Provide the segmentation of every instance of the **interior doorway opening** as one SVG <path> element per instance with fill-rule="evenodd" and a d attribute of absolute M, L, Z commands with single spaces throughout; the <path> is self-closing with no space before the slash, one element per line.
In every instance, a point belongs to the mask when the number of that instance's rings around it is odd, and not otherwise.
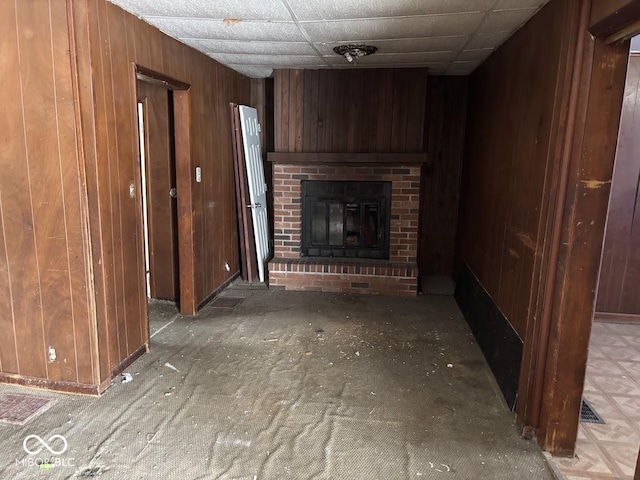
<path fill-rule="evenodd" d="M 140 191 L 138 209 L 140 228 L 138 234 L 144 250 L 145 270 L 144 281 L 146 285 L 146 298 L 164 300 L 174 303 L 182 315 L 194 315 L 197 311 L 195 271 L 195 243 L 193 227 L 193 198 L 191 146 L 191 120 L 189 84 L 138 65 L 133 64 L 133 86 L 136 90 L 136 104 L 132 106 L 139 123 L 138 134 L 139 167 L 137 171 L 137 184 L 132 186 L 132 191 Z"/>
<path fill-rule="evenodd" d="M 173 92 L 164 86 L 138 80 L 137 84 L 138 98 L 138 115 L 140 150 L 140 188 L 142 200 L 146 289 L 148 299 L 166 300 L 180 304 L 180 281 L 177 200 L 174 103 Z"/>

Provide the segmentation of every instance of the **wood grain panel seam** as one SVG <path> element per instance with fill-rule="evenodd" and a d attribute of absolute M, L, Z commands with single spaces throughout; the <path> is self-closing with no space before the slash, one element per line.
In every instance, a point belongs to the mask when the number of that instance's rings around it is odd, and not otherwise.
<path fill-rule="evenodd" d="M 2 200 L 2 193 L 0 190 L 0 225 L 3 236 L 4 253 L 6 261 L 7 268 L 8 284 L 10 299 L 11 316 L 12 318 L 13 330 L 14 348 L 16 361 L 18 372 L 20 371 L 18 349 L 16 332 L 13 290 L 11 282 L 11 276 L 9 259 L 6 244 L 6 229 L 4 221 L 3 205 Z M 2 371 L 2 364 L 0 360 L 0 371 Z"/>
<path fill-rule="evenodd" d="M 66 204 L 66 197 L 64 187 L 64 181 L 62 159 L 62 154 L 60 140 L 60 133 L 57 84 L 55 72 L 56 66 L 54 51 L 55 46 L 53 34 L 53 20 L 51 14 L 51 0 L 48 3 L 49 11 L 51 52 L 52 74 L 52 87 L 53 91 L 56 131 L 56 138 L 58 162 L 58 168 L 60 176 L 60 185 L 62 197 L 62 218 L 65 234 L 65 254 L 68 274 L 71 316 L 71 321 L 73 338 L 74 360 L 75 365 L 74 369 L 77 383 L 79 381 L 78 372 L 78 359 L 76 339 L 75 316 L 75 308 L 73 298 L 73 282 L 71 276 L 71 267 L 69 247 L 69 234 Z"/>
<path fill-rule="evenodd" d="M 35 217 L 33 207 L 33 194 L 31 186 L 31 177 L 29 165 L 29 148 L 27 138 L 27 129 L 25 115 L 24 96 L 23 87 L 24 81 L 22 73 L 22 64 L 20 44 L 18 9 L 18 0 L 15 0 L 16 22 L 16 31 L 19 69 L 18 67 L 20 82 L 20 97 L 22 108 L 22 113 L 21 117 L 23 129 L 24 146 L 28 188 L 29 192 L 30 202 L 29 206 L 31 217 L 36 267 L 36 272 L 38 287 L 38 293 L 40 312 L 40 323 L 42 334 L 42 339 L 43 345 L 46 345 L 46 339 L 44 325 L 44 314 L 42 304 L 42 291 L 37 242 Z M 48 366 L 46 360 L 44 363 L 46 378 L 49 378 Z"/>
<path fill-rule="evenodd" d="M 117 249 L 117 254 L 114 255 L 120 263 L 121 267 L 121 276 L 120 287 L 123 307 L 122 311 L 124 326 L 123 330 L 124 338 L 124 348 L 125 352 L 129 352 L 128 339 L 128 333 L 126 328 L 127 322 L 127 314 L 125 300 L 126 296 L 125 287 L 126 283 L 125 279 L 124 256 L 124 252 L 122 238 L 123 234 L 122 211 L 122 207 L 120 185 L 116 185 L 117 217 L 119 226 L 120 242 L 119 241 L 120 248 Z M 111 31 L 109 10 L 107 7 L 106 12 L 107 40 L 109 47 L 109 83 L 108 87 L 111 91 L 112 105 L 114 122 L 117 118 L 117 113 L 115 99 L 116 94 L 114 88 L 115 84 L 113 62 Z M 116 175 L 118 180 L 121 180 L 120 167 L 120 157 L 118 149 L 118 129 L 114 128 L 115 153 Z M 122 350 L 120 347 L 120 339 L 121 335 L 120 328 L 117 329 L 119 344 L 119 360 L 122 359 Z M 114 245 L 118 244 L 114 238 Z M 114 270 L 116 261 L 114 257 Z M 117 297 L 117 291 L 113 294 Z M 111 158 L 109 163 L 111 164 Z"/>
<path fill-rule="evenodd" d="M 78 175 L 78 189 L 80 193 L 80 211 L 82 224 L 83 256 L 84 275 L 87 280 L 86 298 L 90 324 L 89 330 L 92 337 L 89 343 L 91 370 L 93 374 L 93 382 L 99 381 L 100 373 L 98 346 L 99 340 L 97 321 L 98 316 L 96 295 L 95 276 L 93 268 L 93 254 L 91 238 L 89 197 L 86 167 L 87 155 L 84 137 L 86 129 L 91 129 L 94 140 L 96 136 L 95 127 L 95 105 L 91 104 L 91 118 L 93 122 L 87 126 L 82 121 L 82 103 L 80 83 L 80 71 L 75 17 L 76 13 L 73 0 L 67 0 L 68 26 L 72 85 L 74 96 L 74 106 L 77 148 Z M 89 83 L 92 99 L 95 103 L 93 77 Z M 93 141 L 93 159 L 97 158 L 97 143 Z M 87 12 L 86 23 L 86 36 L 90 38 L 88 15 Z M 98 231 L 102 232 L 102 219 L 98 215 Z M 87 53 L 88 59 L 87 66 L 91 69 L 90 53 Z M 107 291 L 103 276 L 103 291 Z M 104 307 L 106 312 L 106 295 Z M 103 242 L 102 236 L 98 241 Z M 89 6 L 84 2 L 85 7 Z"/>
<path fill-rule="evenodd" d="M 118 327 L 113 329 L 109 327 L 109 312 L 110 294 L 115 296 L 115 285 L 110 292 L 110 286 L 107 282 L 107 276 L 106 271 L 108 267 L 106 263 L 106 255 L 103 248 L 103 255 L 99 260 L 105 272 L 103 276 L 105 280 L 104 300 L 106 311 L 105 319 L 109 354 L 109 359 L 108 366 L 111 370 L 114 359 L 111 356 L 111 332 L 115 329 L 115 342 L 118 352 L 118 360 L 122 357 L 120 349 L 120 335 Z M 109 201 L 109 210 L 112 210 L 113 200 L 111 181 L 112 173 L 109 129 L 105 127 L 104 138 L 107 168 L 108 172 L 105 189 L 107 190 Z M 99 50 L 101 80 L 104 84 L 106 76 L 103 43 L 103 27 L 100 20 L 98 12 L 97 14 L 97 31 Z M 113 225 L 110 225 L 110 240 L 109 245 L 112 263 L 111 267 L 113 279 L 109 283 L 115 284 L 115 241 L 113 231 Z M 106 88 L 103 88 L 101 93 L 105 119 L 104 120 L 107 124 L 107 114 L 108 110 L 106 94 Z M 104 244 L 104 230 L 101 225 L 104 223 L 109 223 L 113 224 L 113 222 L 102 221 L 102 205 L 100 205 L 100 212 L 98 215 L 101 226 L 100 232 L 101 240 Z M 113 320 L 117 325 L 118 319 L 118 313 L 115 299 L 112 304 L 113 308 Z M 97 173 L 97 194 L 99 198 L 102 184 L 99 170 Z M 102 0 L 93 0 L 95 9 L 98 9 L 97 2 Z M 99 163 L 99 155 L 96 155 L 96 164 Z M 113 220 L 113 215 L 111 214 L 111 220 Z"/>

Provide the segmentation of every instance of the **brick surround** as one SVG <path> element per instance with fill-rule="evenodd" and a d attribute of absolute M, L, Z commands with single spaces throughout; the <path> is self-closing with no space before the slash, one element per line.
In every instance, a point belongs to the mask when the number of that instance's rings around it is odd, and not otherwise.
<path fill-rule="evenodd" d="M 417 257 L 420 179 L 420 164 L 360 164 L 336 163 L 327 165 L 274 162 L 273 170 L 274 220 L 274 257 L 269 264 L 269 282 L 271 287 L 278 287 L 292 290 L 382 294 L 415 296 L 417 292 Z M 392 182 L 391 201 L 389 260 L 374 260 L 345 258 L 301 257 L 302 192 L 300 180 L 387 181 Z"/>

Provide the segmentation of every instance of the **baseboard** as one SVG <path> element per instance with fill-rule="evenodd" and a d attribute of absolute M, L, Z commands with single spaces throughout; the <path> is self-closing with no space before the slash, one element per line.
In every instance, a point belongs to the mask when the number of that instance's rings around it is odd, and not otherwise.
<path fill-rule="evenodd" d="M 112 370 L 111 379 L 115 378 L 119 375 L 145 353 L 149 351 L 148 343 L 147 345 L 146 343 L 141 345 L 133 352 L 128 356 L 118 365 Z"/>
<path fill-rule="evenodd" d="M 98 385 L 86 384 L 65 381 L 45 379 L 30 377 L 14 374 L 0 373 L 0 383 L 11 384 L 37 389 L 84 395 L 97 396 L 101 393 Z"/>
<path fill-rule="evenodd" d="M 466 263 L 462 267 L 457 280 L 454 296 L 474 336 L 488 363 L 509 407 L 513 410 L 516 404 L 519 379 L 524 344 L 507 319 Z"/>
<path fill-rule="evenodd" d="M 640 325 L 640 314 L 625 314 L 619 313 L 599 312 L 595 312 L 594 317 L 594 322 L 611 323 L 619 323 L 636 324 Z"/>
<path fill-rule="evenodd" d="M 211 301 L 214 298 L 223 290 L 227 287 L 240 276 L 240 271 L 235 273 L 228 279 L 212 292 L 199 303 L 197 307 L 198 311 Z"/>

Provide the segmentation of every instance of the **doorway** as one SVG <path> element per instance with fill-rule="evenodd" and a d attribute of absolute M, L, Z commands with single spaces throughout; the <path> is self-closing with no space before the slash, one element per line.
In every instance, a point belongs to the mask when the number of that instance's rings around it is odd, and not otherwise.
<path fill-rule="evenodd" d="M 179 304 L 180 299 L 178 226 L 175 141 L 175 125 L 173 95 L 172 91 L 164 86 L 137 80 L 140 151 L 140 165 L 144 236 L 147 297 L 151 299 L 168 300 Z"/>
<path fill-rule="evenodd" d="M 640 123 L 640 37 L 635 37 L 631 43 L 617 145 L 593 321 L 591 331 L 585 380 L 582 395 L 583 401 L 574 459 L 554 459 L 561 471 L 568 476 L 598 475 L 598 478 L 631 479 L 636 469 L 640 444 L 640 305 L 637 294 L 640 277 L 640 210 L 640 139 L 637 134 Z"/>
<path fill-rule="evenodd" d="M 138 206 L 139 222 L 142 227 L 138 234 L 143 238 L 147 291 L 147 298 L 166 300 L 175 304 L 182 315 L 194 315 L 197 311 L 195 268 L 195 244 L 193 224 L 193 178 L 198 182 L 197 174 L 192 177 L 192 172 L 200 170 L 192 166 L 191 151 L 191 140 L 190 85 L 181 81 L 138 65 L 133 64 L 134 78 L 133 85 L 137 92 L 135 114 L 139 121 L 139 136 L 138 140 L 140 167 L 137 174 L 141 200 Z"/>

